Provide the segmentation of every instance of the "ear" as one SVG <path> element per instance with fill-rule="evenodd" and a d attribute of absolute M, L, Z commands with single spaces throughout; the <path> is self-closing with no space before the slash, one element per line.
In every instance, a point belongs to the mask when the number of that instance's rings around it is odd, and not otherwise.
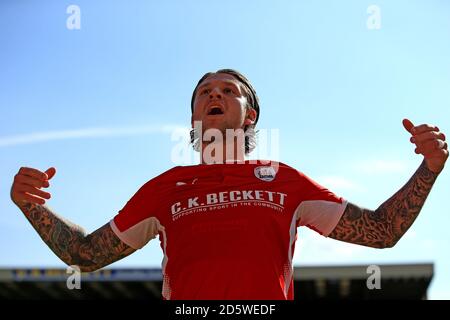
<path fill-rule="evenodd" d="M 252 108 L 248 108 L 250 109 L 247 109 L 246 117 L 244 121 L 244 125 L 251 125 L 255 123 L 257 113 L 255 112 L 257 111 Z"/>

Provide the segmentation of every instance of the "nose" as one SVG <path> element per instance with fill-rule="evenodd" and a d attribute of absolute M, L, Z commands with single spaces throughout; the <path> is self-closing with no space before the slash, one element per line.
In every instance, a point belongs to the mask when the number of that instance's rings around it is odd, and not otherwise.
<path fill-rule="evenodd" d="M 219 88 L 215 88 L 212 90 L 211 91 L 209 95 L 210 99 L 215 99 L 213 98 L 220 99 L 222 98 L 221 92 Z"/>

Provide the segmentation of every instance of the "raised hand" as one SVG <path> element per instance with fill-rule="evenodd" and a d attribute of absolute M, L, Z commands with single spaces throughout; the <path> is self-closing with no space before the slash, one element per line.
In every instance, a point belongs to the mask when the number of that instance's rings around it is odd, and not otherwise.
<path fill-rule="evenodd" d="M 42 205 L 45 204 L 45 200 L 51 198 L 51 194 L 40 189 L 50 187 L 49 180 L 56 174 L 56 169 L 52 167 L 43 172 L 33 168 L 22 167 L 16 175 L 15 175 L 11 190 L 11 198 L 14 203 L 19 206 L 25 203 L 33 203 Z"/>
<path fill-rule="evenodd" d="M 408 119 L 403 119 L 403 125 L 405 128 L 412 136 L 410 139 L 411 143 L 416 145 L 415 153 L 423 155 L 425 159 L 428 169 L 435 173 L 440 173 L 444 167 L 446 161 L 449 156 L 448 147 L 445 135 L 439 131 L 439 128 L 433 125 L 423 124 L 416 126 Z"/>

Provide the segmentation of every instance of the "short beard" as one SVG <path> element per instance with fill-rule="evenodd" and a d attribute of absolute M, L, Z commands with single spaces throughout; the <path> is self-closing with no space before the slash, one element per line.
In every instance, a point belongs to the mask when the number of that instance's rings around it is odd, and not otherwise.
<path fill-rule="evenodd" d="M 248 125 L 244 127 L 245 147 L 245 155 L 249 155 L 256 147 L 257 141 L 256 143 L 256 138 L 258 131 L 256 130 L 254 125 Z M 192 145 L 194 150 L 198 152 L 200 152 L 201 151 L 202 133 L 197 130 L 196 131 L 194 127 L 190 132 L 190 142 Z M 225 131 L 221 130 L 224 137 L 225 137 Z"/>

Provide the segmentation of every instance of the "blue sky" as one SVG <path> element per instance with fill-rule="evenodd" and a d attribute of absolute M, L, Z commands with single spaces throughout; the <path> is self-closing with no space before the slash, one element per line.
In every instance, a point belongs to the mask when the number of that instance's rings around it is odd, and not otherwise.
<path fill-rule="evenodd" d="M 415 123 L 433 123 L 450 134 L 450 43 L 450 4 L 446 1 L 280 1 L 101 1 L 10 1 L 0 2 L 0 221 L 0 267 L 63 267 L 62 263 L 42 242 L 8 197 L 14 173 L 23 165 L 44 170 L 53 165 L 58 170 L 51 187 L 52 198 L 48 203 L 55 211 L 91 231 L 109 221 L 143 183 L 175 165 L 170 155 L 177 142 L 171 140 L 171 128 L 190 126 L 190 98 L 195 84 L 204 73 L 222 68 L 234 68 L 244 73 L 258 91 L 261 107 L 259 128 L 280 130 L 279 158 L 352 202 L 374 209 L 401 187 L 420 165 L 421 157 L 416 155 L 401 122 L 406 116 Z M 391 250 L 378 250 L 340 243 L 301 227 L 294 260 L 297 265 L 329 265 L 434 262 L 435 276 L 429 290 L 430 298 L 450 299 L 449 215 L 446 203 L 450 181 L 448 169 L 441 174 L 421 214 L 405 237 Z M 160 267 L 162 256 L 158 241 L 152 241 L 143 249 L 113 266 Z M 68 30 L 66 7 L 75 3 L 81 10 L 81 30 Z M 381 29 L 367 29 L 367 7 L 376 4 L 381 11 Z"/>

